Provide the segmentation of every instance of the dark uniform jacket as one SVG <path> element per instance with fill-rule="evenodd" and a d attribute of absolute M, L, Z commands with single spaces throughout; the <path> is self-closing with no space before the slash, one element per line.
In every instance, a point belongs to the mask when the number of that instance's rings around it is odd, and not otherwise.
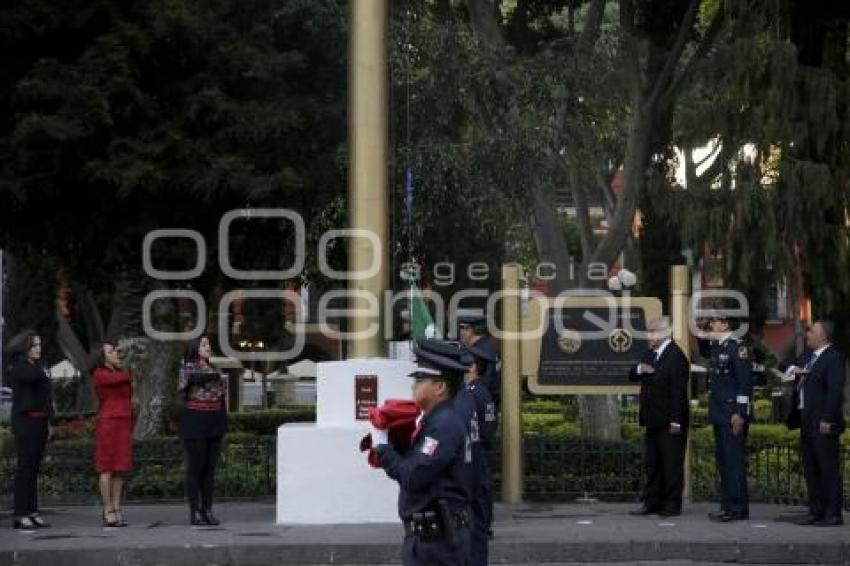
<path fill-rule="evenodd" d="M 637 374 L 637 366 L 630 371 L 629 380 L 641 382 L 640 397 L 639 423 L 649 429 L 668 428 L 671 423 L 679 423 L 683 428 L 689 425 L 689 404 L 687 390 L 690 366 L 688 359 L 675 342 L 671 341 L 664 349 L 659 359 L 655 359 L 654 351 L 650 350 L 644 362 L 654 366 L 656 372 Z"/>
<path fill-rule="evenodd" d="M 398 508 L 400 519 L 408 519 L 415 513 L 433 510 L 435 502 L 439 499 L 445 500 L 452 510 L 459 511 L 467 509 L 470 497 L 468 485 L 469 469 L 471 462 L 471 447 L 465 425 L 453 407 L 453 402 L 449 400 L 438 405 L 422 418 L 411 449 L 402 456 L 390 445 L 383 445 L 378 448 L 385 474 L 400 484 Z"/>
<path fill-rule="evenodd" d="M 709 369 L 708 384 L 709 422 L 713 425 L 730 425 L 732 415 L 736 413 L 745 418 L 749 417 L 749 406 L 753 388 L 752 364 L 746 347 L 732 337 L 728 337 L 720 342 L 714 341 L 708 344 Z"/>

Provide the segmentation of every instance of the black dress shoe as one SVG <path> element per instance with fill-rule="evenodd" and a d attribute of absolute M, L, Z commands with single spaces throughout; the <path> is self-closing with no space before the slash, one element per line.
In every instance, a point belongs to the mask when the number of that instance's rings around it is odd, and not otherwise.
<path fill-rule="evenodd" d="M 800 519 L 793 521 L 798 525 L 804 526 L 811 525 L 823 518 L 812 514 L 809 514 L 804 517 Z"/>
<path fill-rule="evenodd" d="M 831 517 L 818 520 L 811 523 L 812 526 L 826 527 L 837 526 L 843 525 L 843 521 L 842 517 Z"/>
<path fill-rule="evenodd" d="M 41 518 L 41 516 L 37 514 L 33 514 L 28 518 L 33 522 L 37 528 L 49 528 L 52 526 L 47 522 Z"/>
<path fill-rule="evenodd" d="M 718 522 L 723 520 L 723 519 L 728 513 L 727 511 L 723 510 L 716 512 L 711 512 L 707 515 L 710 520 Z"/>
<path fill-rule="evenodd" d="M 220 524 L 220 522 L 212 513 L 210 509 L 204 509 L 206 510 L 201 510 L 200 514 L 203 521 L 208 525 L 214 526 Z"/>
<path fill-rule="evenodd" d="M 197 511 L 193 510 L 190 513 L 190 521 L 189 521 L 191 525 L 196 526 L 205 525 L 206 523 L 202 518 Z"/>
<path fill-rule="evenodd" d="M 638 508 L 629 511 L 629 515 L 636 516 L 644 516 L 653 514 L 657 513 L 657 510 L 653 508 L 644 505 Z"/>
<path fill-rule="evenodd" d="M 745 520 L 749 519 L 748 513 L 732 512 L 728 512 L 717 519 L 720 522 L 729 522 Z"/>
<path fill-rule="evenodd" d="M 32 520 L 30 517 L 24 517 L 22 518 L 17 518 L 13 519 L 13 529 L 20 530 L 36 530 L 38 527 Z"/>

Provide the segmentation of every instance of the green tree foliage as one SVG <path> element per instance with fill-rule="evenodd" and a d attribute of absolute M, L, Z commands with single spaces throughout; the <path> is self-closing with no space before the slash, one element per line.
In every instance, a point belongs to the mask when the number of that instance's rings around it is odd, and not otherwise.
<path fill-rule="evenodd" d="M 130 2 L 36 1 L 7 3 L 0 11 L 0 42 L 3 64 L 0 73 L 0 245 L 13 253 L 27 253 L 23 245 L 54 258 L 70 282 L 94 289 L 102 308 L 108 309 L 118 279 L 141 280 L 141 240 L 150 229 L 179 227 L 199 230 L 208 243 L 208 270 L 190 285 L 203 291 L 230 285 L 217 270 L 217 226 L 222 213 L 234 208 L 271 206 L 295 209 L 309 222 L 344 193 L 345 87 L 345 1 L 236 2 L 231 0 Z M 235 223 L 230 246 L 235 267 L 269 269 L 292 264 L 292 230 L 282 221 Z M 193 265 L 193 244 L 172 240 L 155 247 L 158 269 L 185 269 Z"/>

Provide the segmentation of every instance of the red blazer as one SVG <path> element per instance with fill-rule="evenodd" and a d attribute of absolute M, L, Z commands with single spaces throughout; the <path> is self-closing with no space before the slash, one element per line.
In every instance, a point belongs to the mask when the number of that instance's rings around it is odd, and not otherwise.
<path fill-rule="evenodd" d="M 132 417 L 132 379 L 130 373 L 112 370 L 105 368 L 96 368 L 93 375 L 95 391 L 99 401 L 98 418 Z"/>

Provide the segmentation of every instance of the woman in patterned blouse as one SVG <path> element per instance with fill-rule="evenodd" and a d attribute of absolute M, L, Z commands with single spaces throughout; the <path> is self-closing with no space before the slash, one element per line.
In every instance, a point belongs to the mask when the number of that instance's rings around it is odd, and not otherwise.
<path fill-rule="evenodd" d="M 182 396 L 183 408 L 178 424 L 178 433 L 184 444 L 186 455 L 186 493 L 190 509 L 190 525 L 216 525 L 220 523 L 212 513 L 213 494 L 216 465 L 221 451 L 222 441 L 227 428 L 227 422 L 225 402 L 227 389 L 225 376 L 210 364 L 211 348 L 208 337 L 202 336 L 188 345 L 180 373 L 178 383 L 178 392 Z"/>

